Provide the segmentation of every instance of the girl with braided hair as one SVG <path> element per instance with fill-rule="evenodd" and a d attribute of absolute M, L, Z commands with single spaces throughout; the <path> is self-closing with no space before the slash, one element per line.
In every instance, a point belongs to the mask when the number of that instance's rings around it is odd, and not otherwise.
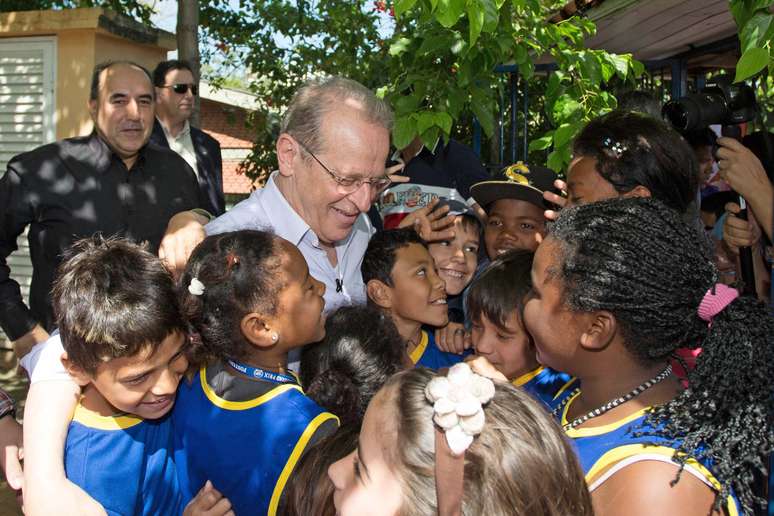
<path fill-rule="evenodd" d="M 609 200 L 564 210 L 539 248 L 533 264 L 533 291 L 525 304 L 524 323 L 533 337 L 539 362 L 578 377 L 581 385 L 554 411 L 569 436 L 574 440 L 598 515 L 680 514 L 693 515 L 750 513 L 760 501 L 751 488 L 755 473 L 765 470 L 765 459 L 774 442 L 772 397 L 774 378 L 774 321 L 762 304 L 751 298 L 739 297 L 735 290 L 719 284 L 712 258 L 697 232 L 681 222 L 678 212 L 653 199 L 632 198 Z M 678 347 L 704 347 L 685 391 L 671 371 L 670 356 Z"/>

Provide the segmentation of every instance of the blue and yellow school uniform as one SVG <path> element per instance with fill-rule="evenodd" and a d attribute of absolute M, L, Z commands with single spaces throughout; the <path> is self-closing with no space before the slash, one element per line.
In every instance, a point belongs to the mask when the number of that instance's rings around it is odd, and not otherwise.
<path fill-rule="evenodd" d="M 566 430 L 567 435 L 572 438 L 588 485 L 591 491 L 600 485 L 616 471 L 626 465 L 643 460 L 655 460 L 663 462 L 670 462 L 675 450 L 670 444 L 665 436 L 660 435 L 644 422 L 650 408 L 645 408 L 614 423 L 598 427 L 577 428 Z M 686 472 L 693 474 L 717 491 L 722 487 L 711 472 L 711 464 L 704 460 L 698 461 L 690 457 L 686 463 Z M 728 516 L 736 516 L 741 514 L 741 505 L 732 493 L 725 502 Z M 565 406 L 560 417 L 560 423 L 565 426 L 568 422 L 566 415 L 570 406 L 579 393 L 575 393 Z M 634 436 L 636 432 L 644 432 L 652 435 Z"/>
<path fill-rule="evenodd" d="M 572 378 L 569 374 L 559 372 L 547 367 L 540 366 L 535 369 L 516 378 L 512 383 L 515 387 L 520 387 L 537 399 L 543 402 L 547 407 L 552 408 L 555 406 L 555 399 L 570 386 Z"/>
<path fill-rule="evenodd" d="M 305 395 L 298 383 L 276 383 L 239 377 L 226 372 L 222 363 L 210 368 L 202 368 L 191 382 L 181 382 L 173 415 L 175 430 L 175 457 L 185 498 L 195 495 L 208 479 L 231 503 L 236 514 L 276 515 L 284 489 L 299 459 L 309 444 L 333 432 L 338 425 L 337 417 L 325 411 Z M 233 394 L 241 390 L 237 402 Z"/>
<path fill-rule="evenodd" d="M 422 329 L 421 334 L 420 341 L 415 348 L 409 355 L 411 362 L 418 367 L 425 367 L 435 370 L 450 367 L 457 363 L 464 361 L 465 357 L 473 352 L 467 349 L 463 354 L 450 353 L 442 351 L 437 347 L 434 338 L 434 332 Z"/>
<path fill-rule="evenodd" d="M 69 427 L 65 447 L 64 464 L 67 478 L 82 489 L 103 506 L 108 515 L 180 515 L 183 509 L 183 499 L 173 458 L 173 433 L 170 415 L 157 420 L 145 420 L 131 415 L 101 416 L 78 405 Z"/>

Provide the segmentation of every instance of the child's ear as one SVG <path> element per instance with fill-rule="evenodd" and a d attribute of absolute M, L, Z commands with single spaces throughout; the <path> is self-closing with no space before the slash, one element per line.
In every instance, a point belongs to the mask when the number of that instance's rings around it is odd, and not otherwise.
<path fill-rule="evenodd" d="M 80 387 L 84 387 L 92 381 L 92 377 L 84 370 L 80 367 L 74 364 L 68 357 L 67 352 L 63 352 L 61 358 L 62 363 L 68 373 Z"/>
<path fill-rule="evenodd" d="M 591 319 L 585 332 L 581 335 L 580 344 L 584 349 L 591 351 L 602 351 L 612 342 L 617 333 L 617 322 L 614 315 L 610 312 L 606 311 L 600 311 L 590 314 Z"/>
<path fill-rule="evenodd" d="M 392 289 L 380 280 L 373 279 L 368 281 L 366 288 L 367 294 L 369 299 L 380 308 L 389 309 L 392 307 Z"/>
<path fill-rule="evenodd" d="M 646 187 L 642 185 L 638 185 L 631 190 L 623 194 L 622 197 L 627 198 L 635 198 L 633 197 L 642 198 L 648 198 L 652 197 L 652 192 Z"/>
<path fill-rule="evenodd" d="M 258 347 L 271 347 L 279 341 L 280 336 L 277 330 L 271 328 L 271 322 L 261 315 L 254 312 L 246 314 L 241 321 L 240 326 L 242 333 L 249 342 Z"/>

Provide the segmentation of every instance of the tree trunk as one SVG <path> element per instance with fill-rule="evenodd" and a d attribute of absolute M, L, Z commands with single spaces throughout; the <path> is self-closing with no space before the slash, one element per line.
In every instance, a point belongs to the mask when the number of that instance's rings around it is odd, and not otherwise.
<path fill-rule="evenodd" d="M 194 80 L 198 83 L 200 79 L 200 60 L 198 31 L 199 23 L 199 0 L 178 0 L 177 35 L 178 59 L 187 61 L 191 66 L 193 72 Z M 198 95 L 195 98 L 194 110 L 190 120 L 190 124 L 199 128 L 200 99 Z"/>

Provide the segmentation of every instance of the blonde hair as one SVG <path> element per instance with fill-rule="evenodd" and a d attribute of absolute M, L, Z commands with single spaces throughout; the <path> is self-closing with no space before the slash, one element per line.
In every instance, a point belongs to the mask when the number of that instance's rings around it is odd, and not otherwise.
<path fill-rule="evenodd" d="M 462 514 L 468 516 L 484 514 L 491 516 L 578 516 L 593 515 L 590 496 L 581 470 L 574 452 L 560 428 L 542 406 L 528 394 L 508 384 L 496 383 L 496 395 L 485 407 L 486 425 L 465 454 L 465 472 Z M 392 451 L 388 461 L 401 482 L 405 502 L 398 513 L 402 516 L 422 516 L 436 513 L 435 462 L 434 444 L 435 440 L 432 405 L 425 398 L 425 386 L 436 374 L 429 370 L 421 368 L 396 374 L 386 385 L 379 401 L 393 412 L 384 418 L 393 428 L 385 429 L 397 439 L 398 446 L 387 446 Z"/>

